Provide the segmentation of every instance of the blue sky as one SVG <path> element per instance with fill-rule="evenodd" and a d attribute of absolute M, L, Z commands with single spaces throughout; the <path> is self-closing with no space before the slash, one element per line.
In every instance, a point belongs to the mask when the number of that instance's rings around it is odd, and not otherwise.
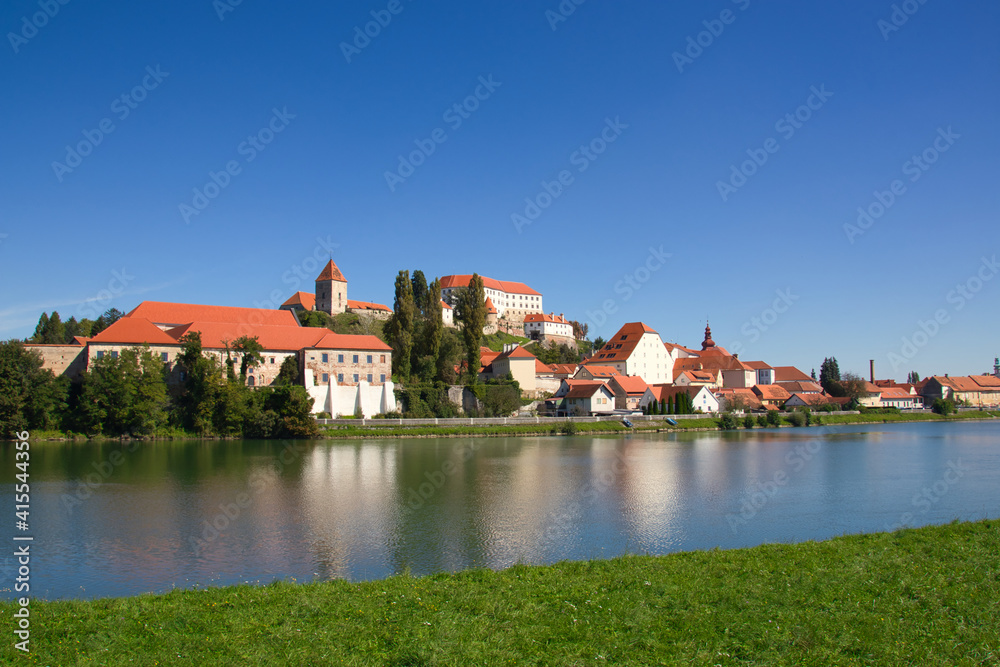
<path fill-rule="evenodd" d="M 281 4 L 250 0 L 180 0 L 166 4 L 10 0 L 0 11 L 0 59 L 6 124 L 0 142 L 0 338 L 30 336 L 41 310 L 81 316 L 113 306 L 127 311 L 144 299 L 253 307 L 311 288 L 320 259 L 332 255 L 349 280 L 349 297 L 391 304 L 395 272 L 420 268 L 429 276 L 472 272 L 527 283 L 544 294 L 545 309 L 590 323 L 591 337 L 611 335 L 623 322 L 643 320 L 670 341 L 698 347 L 708 317 L 716 342 L 749 358 L 810 370 L 832 354 L 844 369 L 866 374 L 873 358 L 877 377 L 984 372 L 999 353 L 998 205 L 1000 5 L 978 1 L 800 3 L 751 0 L 677 3 L 643 2 L 424 3 L 417 0 Z"/>

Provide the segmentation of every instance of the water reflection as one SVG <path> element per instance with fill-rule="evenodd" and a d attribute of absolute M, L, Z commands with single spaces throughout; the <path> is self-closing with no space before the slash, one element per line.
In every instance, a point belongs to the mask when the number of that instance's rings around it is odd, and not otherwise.
<path fill-rule="evenodd" d="M 33 595 L 53 598 L 125 595 L 184 587 L 277 579 L 374 579 L 403 571 L 423 574 L 437 571 L 599 557 L 823 538 L 847 532 L 885 530 L 909 512 L 913 525 L 998 515 L 1000 508 L 1000 429 L 996 423 L 918 424 L 724 433 L 585 437 L 276 443 L 272 442 L 180 442 L 138 446 L 35 443 L 32 450 Z M 958 459 L 970 471 L 928 503 L 914 500 Z M 0 466 L 14 471 L 13 446 L 0 449 Z M 9 598 L 14 578 L 8 560 L 0 587 Z M 12 504 L 13 483 L 3 484 L 4 503 Z"/>

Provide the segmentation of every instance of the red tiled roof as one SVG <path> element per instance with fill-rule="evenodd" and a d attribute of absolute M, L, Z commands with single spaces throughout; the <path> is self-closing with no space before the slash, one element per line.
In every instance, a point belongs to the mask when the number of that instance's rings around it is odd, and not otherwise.
<path fill-rule="evenodd" d="M 801 393 L 795 392 L 788 398 L 796 397 L 808 406 L 820 406 L 828 404 L 830 402 L 828 397 L 822 394 L 810 393 Z"/>
<path fill-rule="evenodd" d="M 701 391 L 707 388 L 700 386 L 682 386 L 662 384 L 655 384 L 648 387 L 656 400 L 661 401 L 679 394 L 683 393 L 693 398 Z"/>
<path fill-rule="evenodd" d="M 578 367 L 577 364 L 554 364 L 550 366 L 552 367 L 554 373 L 559 374 L 573 375 L 576 371 Z"/>
<path fill-rule="evenodd" d="M 502 358 L 527 359 L 528 358 L 535 359 L 535 356 L 527 350 L 519 345 L 510 350 L 504 351 L 497 355 L 494 360 Z"/>
<path fill-rule="evenodd" d="M 288 307 L 299 306 L 308 311 L 311 311 L 315 309 L 315 295 L 312 293 L 297 291 L 283 303 L 281 307 Z"/>
<path fill-rule="evenodd" d="M 735 357 L 730 355 L 711 355 L 707 357 L 700 357 L 682 358 L 675 361 L 674 366 L 674 371 L 676 375 L 678 371 L 689 370 L 702 370 L 709 371 L 736 370 L 747 371 L 752 370 L 742 362 Z"/>
<path fill-rule="evenodd" d="M 822 388 L 818 383 L 810 381 L 793 381 L 779 383 L 784 389 L 790 393 L 822 393 Z"/>
<path fill-rule="evenodd" d="M 773 385 L 755 385 L 752 388 L 755 394 L 763 400 L 787 400 L 792 395 L 779 385 L 771 384 Z"/>
<path fill-rule="evenodd" d="M 553 323 L 570 324 L 562 315 L 558 316 L 541 313 L 533 313 L 525 316 L 524 321 L 525 323 L 532 322 L 549 322 Z"/>
<path fill-rule="evenodd" d="M 897 387 L 884 387 L 882 390 L 882 400 L 888 399 L 913 398 L 909 392 L 904 389 Z"/>
<path fill-rule="evenodd" d="M 734 397 L 739 397 L 747 407 L 754 409 L 758 409 L 762 407 L 761 399 L 749 388 L 720 388 L 711 390 L 716 397 L 721 400 L 725 400 Z"/>
<path fill-rule="evenodd" d="M 793 366 L 780 366 L 773 367 L 774 373 L 774 380 L 776 383 L 783 382 L 800 381 L 811 382 L 815 381 L 811 377 Z"/>
<path fill-rule="evenodd" d="M 969 377 L 981 387 L 986 388 L 1000 388 L 1000 378 L 990 375 L 975 375 Z"/>
<path fill-rule="evenodd" d="M 745 361 L 744 364 L 750 368 L 756 370 L 772 369 L 772 367 L 766 363 L 762 361 Z"/>
<path fill-rule="evenodd" d="M 377 337 L 372 335 L 349 335 L 329 332 L 311 347 L 318 349 L 345 350 L 359 350 L 370 351 L 391 352 L 392 348 Z"/>
<path fill-rule="evenodd" d="M 640 376 L 633 376 L 617 375 L 611 378 L 610 385 L 620 387 L 625 394 L 644 394 L 648 386 Z"/>
<path fill-rule="evenodd" d="M 490 297 L 487 297 L 485 302 L 486 310 L 487 314 L 495 314 L 498 312 L 493 303 Z"/>
<path fill-rule="evenodd" d="M 675 369 L 674 374 L 674 378 L 675 384 L 681 376 L 685 376 L 689 382 L 715 382 L 717 378 L 714 374 L 708 371 L 690 370 L 681 370 L 679 371 Z"/>
<path fill-rule="evenodd" d="M 375 311 L 392 312 L 388 306 L 381 304 L 361 301 L 347 300 L 347 308 L 351 310 L 366 310 Z"/>
<path fill-rule="evenodd" d="M 609 366 L 593 364 L 584 364 L 583 366 L 591 376 L 596 377 L 608 377 L 608 378 L 619 375 L 621 374 L 616 368 Z"/>
<path fill-rule="evenodd" d="M 331 259 L 316 279 L 316 281 L 323 281 L 332 280 L 346 283 L 347 281 L 335 263 Z"/>
<path fill-rule="evenodd" d="M 152 323 L 148 319 L 136 317 L 123 317 L 90 339 L 91 343 L 138 345 L 146 343 L 153 345 L 178 345 L 178 341 Z"/>
<path fill-rule="evenodd" d="M 451 306 L 446 302 L 442 300 L 441 299 L 441 303 L 442 309 L 447 310 L 453 310 L 452 306 Z"/>
<path fill-rule="evenodd" d="M 536 375 L 550 375 L 554 374 L 554 369 L 550 366 L 545 364 L 536 358 L 535 363 L 535 371 Z"/>
<path fill-rule="evenodd" d="M 250 308 L 144 301 L 126 315 L 126 318 L 144 318 L 159 326 L 175 326 L 192 322 L 223 322 L 253 326 L 263 325 L 276 326 L 298 326 L 298 322 L 293 313 L 287 310 Z"/>
<path fill-rule="evenodd" d="M 324 328 L 281 326 L 251 326 L 243 323 L 209 322 L 196 321 L 168 330 L 171 336 L 178 339 L 190 331 L 200 332 L 203 347 L 209 349 L 222 349 L 240 337 L 256 337 L 265 350 L 294 351 L 313 346 L 327 334 L 332 332 Z"/>
<path fill-rule="evenodd" d="M 598 364 L 614 361 L 626 361 L 631 355 L 644 335 L 648 333 L 656 334 L 656 331 L 641 322 L 626 324 L 599 350 L 587 361 Z"/>
<path fill-rule="evenodd" d="M 576 381 L 570 385 L 569 391 L 564 396 L 564 398 L 588 398 L 605 386 L 605 383 L 594 381 Z"/>
<path fill-rule="evenodd" d="M 484 288 L 492 289 L 498 291 L 513 294 L 535 295 L 540 296 L 542 295 L 521 282 L 501 281 L 484 276 L 480 276 L 484 284 Z M 472 274 L 464 274 L 460 275 L 455 275 L 445 276 L 441 278 L 441 288 L 446 288 L 467 287 L 470 283 L 472 278 Z"/>

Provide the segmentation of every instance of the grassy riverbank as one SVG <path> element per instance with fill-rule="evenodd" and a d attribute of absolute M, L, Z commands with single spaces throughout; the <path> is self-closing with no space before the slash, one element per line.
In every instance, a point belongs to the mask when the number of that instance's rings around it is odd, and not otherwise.
<path fill-rule="evenodd" d="M 660 557 L 632 556 L 606 561 L 568 562 L 546 567 L 517 566 L 501 572 L 473 571 L 420 578 L 400 577 L 366 583 L 277 584 L 175 592 L 166 595 L 92 601 L 31 602 L 31 655 L 19 655 L 8 640 L 0 650 L 0 662 L 7 664 L 90 665 L 266 665 L 277 664 L 396 665 L 635 665 L 644 664 L 755 665 L 981 665 L 1000 661 L 1000 521 L 982 521 L 789 545 L 771 545 L 742 550 L 683 553 Z M 12 603 L 1 603 L 2 625 L 12 631 Z"/>

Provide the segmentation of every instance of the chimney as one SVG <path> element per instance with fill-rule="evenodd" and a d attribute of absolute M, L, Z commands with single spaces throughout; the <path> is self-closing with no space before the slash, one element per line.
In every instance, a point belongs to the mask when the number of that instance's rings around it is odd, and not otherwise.
<path fill-rule="evenodd" d="M 874 360 L 870 360 L 870 382 L 874 384 Z"/>

